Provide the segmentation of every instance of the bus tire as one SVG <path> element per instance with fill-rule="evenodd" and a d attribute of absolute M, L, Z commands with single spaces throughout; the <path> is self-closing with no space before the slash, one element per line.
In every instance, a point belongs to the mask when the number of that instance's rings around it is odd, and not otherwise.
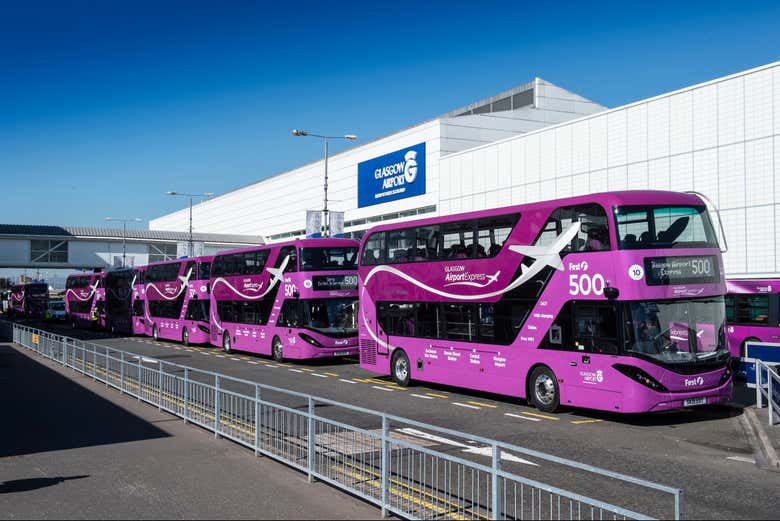
<path fill-rule="evenodd" d="M 157 324 L 153 325 L 153 338 L 155 341 L 159 341 L 159 331 L 157 325 L 155 325 Z"/>
<path fill-rule="evenodd" d="M 182 337 L 182 344 L 186 346 L 189 346 L 189 334 L 187 329 L 186 326 L 183 328 Z"/>
<path fill-rule="evenodd" d="M 404 351 L 400 349 L 396 349 L 393 354 L 391 362 L 391 373 L 394 380 L 400 387 L 407 387 L 411 380 L 411 369 L 408 357 Z"/>
<path fill-rule="evenodd" d="M 275 336 L 272 341 L 272 358 L 278 362 L 284 362 L 283 347 L 281 340 L 279 338 L 279 337 Z"/>
<path fill-rule="evenodd" d="M 225 353 L 229 354 L 232 352 L 232 348 L 230 336 L 229 332 L 226 331 L 223 335 L 223 339 L 222 346 Z"/>
<path fill-rule="evenodd" d="M 556 376 L 550 368 L 546 366 L 538 366 L 532 372 L 529 381 L 529 401 L 534 407 L 543 412 L 550 413 L 554 413 L 560 405 L 560 392 Z"/>

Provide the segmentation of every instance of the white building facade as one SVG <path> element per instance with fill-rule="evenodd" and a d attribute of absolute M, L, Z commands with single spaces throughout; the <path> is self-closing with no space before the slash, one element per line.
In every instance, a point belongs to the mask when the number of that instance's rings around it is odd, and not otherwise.
<path fill-rule="evenodd" d="M 725 257 L 727 275 L 735 277 L 780 276 L 780 180 L 780 66 L 778 62 L 610 110 L 593 102 L 540 79 L 383 138 L 356 147 L 330 158 L 328 165 L 330 176 L 329 207 L 345 213 L 345 232 L 358 236 L 377 222 L 410 220 L 422 216 L 442 215 L 611 190 L 648 189 L 703 192 L 720 210 L 730 248 Z M 322 176 L 324 164 L 320 161 L 264 180 L 204 202 L 194 209 L 194 227 L 200 232 L 263 235 L 270 242 L 304 235 L 306 210 L 322 209 Z M 184 210 L 151 221 L 152 230 L 186 230 L 188 213 Z"/>

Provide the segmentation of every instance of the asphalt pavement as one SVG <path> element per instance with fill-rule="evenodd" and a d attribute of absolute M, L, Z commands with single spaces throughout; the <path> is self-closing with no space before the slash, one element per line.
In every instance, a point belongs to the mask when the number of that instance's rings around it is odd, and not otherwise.
<path fill-rule="evenodd" d="M 120 338 L 98 335 L 96 342 L 140 355 L 315 395 L 499 440 L 683 489 L 685 517 L 723 519 L 776 519 L 777 509 L 774 498 L 780 487 L 780 474 L 761 469 L 756 464 L 756 449 L 741 417 L 747 402 L 645 415 L 622 415 L 575 409 L 564 410 L 557 414 L 542 414 L 519 400 L 443 386 L 415 385 L 405 389 L 397 387 L 387 378 L 381 378 L 360 369 L 355 360 L 330 360 L 281 365 L 267 358 L 244 353 L 227 354 L 211 346 L 183 346 L 169 342 L 157 342 L 145 337 Z M 555 484 L 580 493 L 598 492 L 601 485 L 584 476 L 549 468 L 544 463 L 541 469 L 511 469 L 524 475 L 556 480 Z M 92 333 L 56 327 L 58 332 L 78 337 L 93 337 Z M 447 450 L 446 443 L 436 450 Z"/>
<path fill-rule="evenodd" d="M 378 509 L 322 483 L 309 484 L 304 475 L 267 458 L 255 458 L 253 453 L 226 440 L 217 440 L 209 433 L 119 393 L 18 347 L 0 343 L 0 409 L 3 413 L 3 427 L 0 431 L 0 516 L 5 519 L 171 519 L 175 518 L 298 519 L 363 519 L 380 517 Z"/>

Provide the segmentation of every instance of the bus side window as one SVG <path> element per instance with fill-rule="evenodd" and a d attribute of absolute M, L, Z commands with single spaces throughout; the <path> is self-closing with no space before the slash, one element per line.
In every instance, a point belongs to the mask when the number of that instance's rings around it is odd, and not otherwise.
<path fill-rule="evenodd" d="M 385 263 L 385 232 L 378 232 L 371 235 L 366 241 L 362 251 L 361 265 L 376 265 Z"/>
<path fill-rule="evenodd" d="M 456 260 L 469 258 L 473 258 L 474 230 L 474 221 L 460 221 L 442 224 L 443 243 L 442 260 Z"/>
<path fill-rule="evenodd" d="M 572 336 L 572 314 L 573 302 L 567 302 L 562 308 L 555 320 L 548 330 L 546 335 L 541 345 L 542 348 L 558 350 L 575 350 L 574 340 Z"/>
<path fill-rule="evenodd" d="M 594 353 L 618 354 L 618 347 L 617 314 L 614 304 L 582 302 L 575 305 L 575 339 L 575 350 Z"/>
<path fill-rule="evenodd" d="M 301 301 L 294 299 L 289 299 L 284 302 L 277 323 L 278 325 L 284 327 L 298 327 L 302 324 L 301 315 Z"/>

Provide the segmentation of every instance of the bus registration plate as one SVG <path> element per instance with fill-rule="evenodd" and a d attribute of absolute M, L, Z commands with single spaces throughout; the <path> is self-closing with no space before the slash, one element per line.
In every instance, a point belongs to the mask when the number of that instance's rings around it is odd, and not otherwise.
<path fill-rule="evenodd" d="M 346 356 L 350 354 L 350 352 L 348 351 L 337 351 L 333 353 L 334 358 L 335 357 L 340 356 Z"/>
<path fill-rule="evenodd" d="M 699 397 L 701 398 L 696 398 L 688 399 L 684 400 L 684 405 L 685 407 L 702 405 L 706 405 L 707 401 L 706 397 Z"/>

